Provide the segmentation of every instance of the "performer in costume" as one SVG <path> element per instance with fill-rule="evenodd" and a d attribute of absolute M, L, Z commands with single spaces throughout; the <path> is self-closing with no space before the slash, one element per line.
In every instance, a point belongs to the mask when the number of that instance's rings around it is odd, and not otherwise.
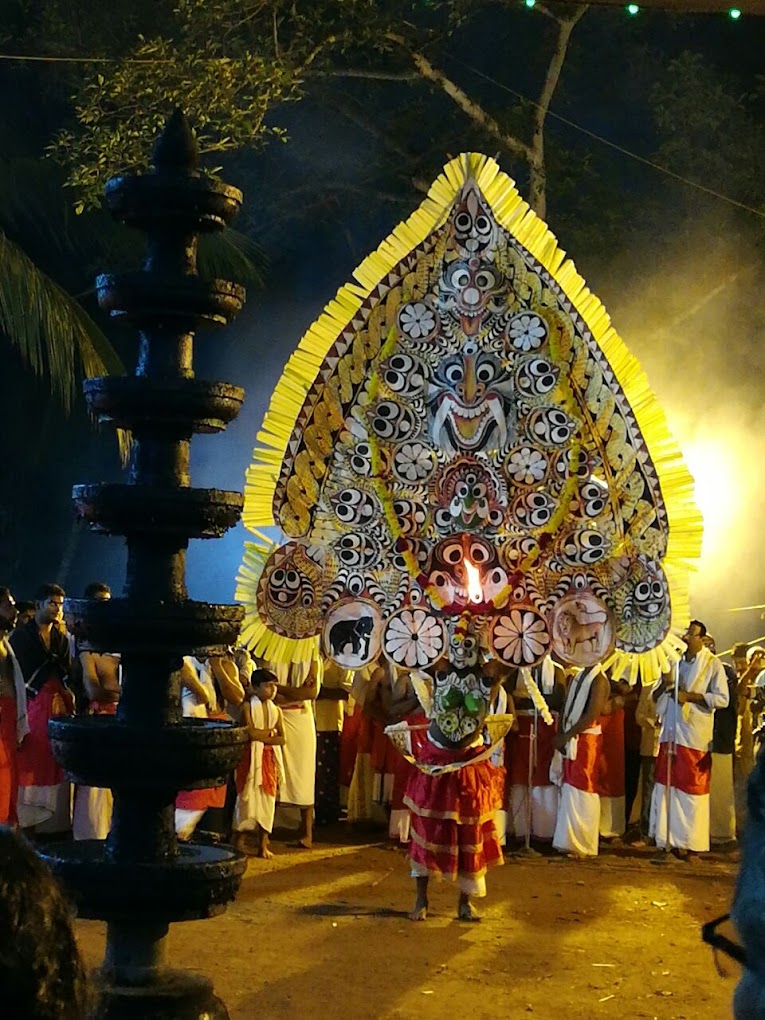
<path fill-rule="evenodd" d="M 651 814 L 651 834 L 660 848 L 673 847 L 678 857 L 685 857 L 690 852 L 708 852 L 710 845 L 710 788 L 714 711 L 727 707 L 729 699 L 728 684 L 721 662 L 703 645 L 707 627 L 699 621 L 692 620 L 685 635 L 687 651 L 671 672 L 656 684 L 653 695 L 661 727 L 659 752 L 657 760 Z"/>
<path fill-rule="evenodd" d="M 14 626 L 17 617 L 15 601 L 8 587 L 0 587 L 0 824 L 13 826 L 17 825 L 18 772 L 17 749 L 29 731 L 26 693 L 22 672 L 7 636 Z"/>
<path fill-rule="evenodd" d="M 486 869 L 504 862 L 494 820 L 496 810 L 501 807 L 502 774 L 489 758 L 483 728 L 498 681 L 481 670 L 477 642 L 463 620 L 450 627 L 449 659 L 433 672 L 432 717 L 423 740 L 415 751 L 417 770 L 410 776 L 404 800 L 411 813 L 410 864 L 416 883 L 416 898 L 410 919 L 423 921 L 428 914 L 428 881 L 432 876 L 456 882 L 459 889 L 457 916 L 462 921 L 479 921 L 471 899 L 486 896 Z"/>
<path fill-rule="evenodd" d="M 606 709 L 610 690 L 608 680 L 598 663 L 588 669 L 581 669 L 570 682 L 559 730 L 554 739 L 555 747 L 560 753 L 552 767 L 561 783 L 559 810 L 552 843 L 556 850 L 574 856 L 595 856 L 598 852 L 600 813 L 600 799 L 598 789 L 598 773 L 602 731 L 600 718 Z"/>
<path fill-rule="evenodd" d="M 550 777 L 550 768 L 555 750 L 554 739 L 558 725 L 557 721 L 565 700 L 565 682 L 563 669 L 547 655 L 542 663 L 531 670 L 531 675 L 550 713 L 548 719 L 541 713 L 526 685 L 522 671 L 518 670 L 512 682 L 512 692 L 517 718 L 517 731 L 511 731 L 507 736 L 505 761 L 507 769 L 507 806 L 510 835 L 523 840 L 528 836 L 549 842 L 553 837 L 558 811 L 559 789 Z"/>
<path fill-rule="evenodd" d="M 250 735 L 250 743 L 237 773 L 237 785 L 238 795 L 235 809 L 234 828 L 239 833 L 255 831 L 258 842 L 257 857 L 268 858 L 274 856 L 269 848 L 269 837 L 273 829 L 277 792 L 284 775 L 282 752 L 285 742 L 283 717 L 281 711 L 274 703 L 277 689 L 277 678 L 267 670 L 255 669 L 251 677 L 252 696 L 243 708 L 243 721 Z"/>
<path fill-rule="evenodd" d="M 618 677 L 653 683 L 683 652 L 676 628 L 687 616 L 687 567 L 700 553 L 701 520 L 693 501 L 692 482 L 644 376 L 570 260 L 492 159 L 468 152 L 448 164 L 419 208 L 371 253 L 299 343 L 276 386 L 247 475 L 243 521 L 256 537 L 246 545 L 236 595 L 246 606 L 243 639 L 257 656 L 285 663 L 310 661 L 318 647 L 343 669 L 363 670 L 382 655 L 400 669 L 431 671 L 448 646 L 444 622 L 468 613 L 495 658 L 509 668 L 534 667 L 550 654 L 581 670 L 606 661 Z M 575 701 L 567 724 L 573 732 L 592 707 Z M 274 548 L 259 531 L 274 524 L 288 537 Z M 429 754 L 474 754 L 428 741 Z"/>
<path fill-rule="evenodd" d="M 69 643 L 62 626 L 64 590 L 56 584 L 45 584 L 37 591 L 35 617 L 22 627 L 16 627 L 9 639 L 23 675 L 27 693 L 30 730 L 18 752 L 19 784 L 18 817 L 20 827 L 30 827 L 51 821 L 59 831 L 69 826 L 69 783 L 65 781 L 63 770 L 54 759 L 48 735 L 48 720 L 54 716 L 74 714 L 74 701 L 66 682 L 71 666 Z"/>

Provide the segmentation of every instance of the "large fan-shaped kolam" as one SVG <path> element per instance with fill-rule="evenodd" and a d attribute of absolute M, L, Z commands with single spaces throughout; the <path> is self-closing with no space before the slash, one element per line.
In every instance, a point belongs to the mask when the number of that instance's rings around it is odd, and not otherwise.
<path fill-rule="evenodd" d="M 372 620 L 386 633 L 404 608 L 422 606 L 424 619 L 472 613 L 501 660 L 533 660 L 540 648 L 575 664 L 607 659 L 621 675 L 656 677 L 679 654 L 677 632 L 688 620 L 687 568 L 700 551 L 701 519 L 693 500 L 692 481 L 640 367 L 614 330 L 606 313 L 550 233 L 491 158 L 469 153 L 449 163 L 421 206 L 370 255 L 299 343 L 275 391 L 247 474 L 244 522 L 252 530 L 276 524 L 288 538 L 285 547 L 268 551 L 260 540 L 247 545 L 237 595 L 248 606 L 244 637 L 267 658 L 301 658 L 320 639 L 322 621 L 342 602 L 346 619 Z M 353 648 L 369 652 L 366 633 L 345 642 L 343 665 L 354 667 Z M 510 631 L 522 625 L 530 630 L 514 643 Z"/>

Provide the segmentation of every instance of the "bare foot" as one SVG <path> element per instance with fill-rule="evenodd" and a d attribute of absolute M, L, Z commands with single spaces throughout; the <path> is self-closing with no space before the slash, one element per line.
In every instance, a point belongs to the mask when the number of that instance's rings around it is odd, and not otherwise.
<path fill-rule="evenodd" d="M 423 902 L 416 902 L 413 910 L 409 914 L 409 919 L 413 921 L 424 921 L 427 917 L 428 904 L 427 900 Z"/>
<path fill-rule="evenodd" d="M 257 853 L 257 857 L 261 859 L 272 859 L 274 856 L 273 852 L 269 849 L 265 847 L 261 847 Z"/>
<path fill-rule="evenodd" d="M 472 904 L 468 898 L 460 900 L 458 908 L 458 920 L 465 922 L 476 923 L 481 923 L 481 917 L 476 913 Z"/>
<path fill-rule="evenodd" d="M 312 839 L 308 837 L 298 838 L 298 846 L 308 850 L 312 849 Z"/>

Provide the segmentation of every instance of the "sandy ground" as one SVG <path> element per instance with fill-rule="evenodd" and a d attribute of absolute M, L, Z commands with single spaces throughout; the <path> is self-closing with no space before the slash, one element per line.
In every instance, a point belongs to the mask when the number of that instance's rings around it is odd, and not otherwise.
<path fill-rule="evenodd" d="M 219 918 L 173 926 L 168 941 L 168 963 L 197 969 L 213 979 L 234 1020 L 264 1017 L 273 1020 L 343 1016 L 347 1020 L 440 1020 L 481 1014 L 507 1018 L 531 1015 L 548 1020 L 588 1020 L 594 1018 L 677 1020 L 721 1020 L 730 1016 L 736 974 L 719 976 L 710 950 L 700 941 L 700 924 L 728 911 L 737 865 L 723 859 L 656 867 L 646 855 L 604 854 L 595 862 L 576 862 L 557 858 L 513 859 L 489 874 L 489 895 L 480 905 L 484 920 L 476 926 L 455 921 L 456 890 L 442 882 L 431 886 L 431 915 L 425 923 L 412 923 L 405 917 L 414 895 L 403 852 L 378 844 L 318 843 L 311 852 L 276 844 L 273 861 L 251 859 L 237 901 Z M 77 933 L 89 963 L 100 963 L 104 939 L 103 924 L 80 920 Z"/>

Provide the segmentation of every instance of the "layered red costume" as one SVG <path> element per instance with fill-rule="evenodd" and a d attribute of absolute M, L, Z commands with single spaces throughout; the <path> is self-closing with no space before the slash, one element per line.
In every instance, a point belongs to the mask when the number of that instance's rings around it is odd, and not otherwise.
<path fill-rule="evenodd" d="M 417 768 L 411 771 L 404 800 L 411 813 L 410 856 L 412 875 L 416 877 L 439 877 L 456 882 L 465 895 L 479 897 L 486 895 L 485 873 L 489 867 L 503 863 L 503 856 L 493 817 L 502 803 L 503 771 L 489 762 L 483 738 L 479 738 L 477 745 L 463 749 L 448 749 L 438 746 L 430 735 L 417 749 Z M 420 766 L 444 768 L 442 772 L 424 772 Z"/>

